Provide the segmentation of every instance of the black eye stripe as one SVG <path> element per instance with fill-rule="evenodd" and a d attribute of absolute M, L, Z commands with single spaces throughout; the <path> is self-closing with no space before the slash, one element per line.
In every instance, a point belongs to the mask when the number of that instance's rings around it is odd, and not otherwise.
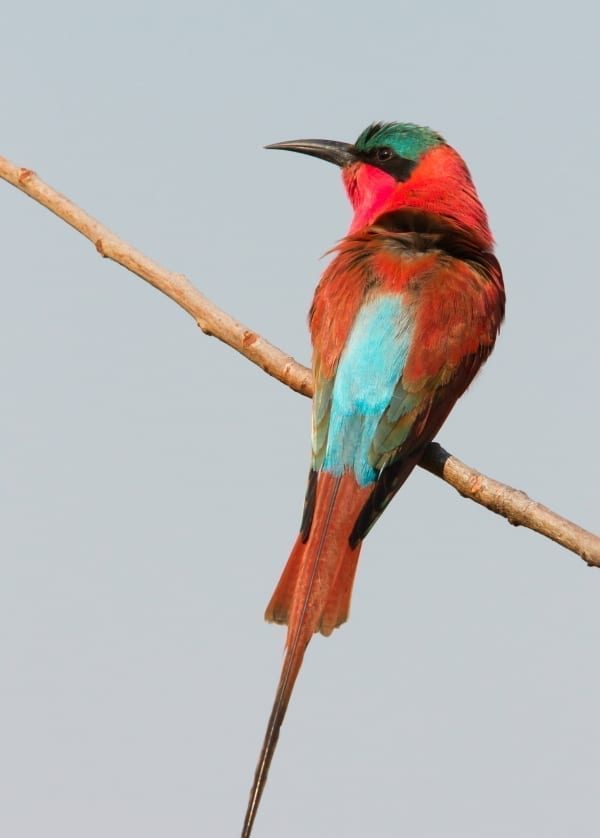
<path fill-rule="evenodd" d="M 364 162 L 376 167 L 389 174 L 397 180 L 401 182 L 406 181 L 410 176 L 416 165 L 416 162 L 400 156 L 393 149 L 388 146 L 379 146 L 368 151 L 360 154 L 360 159 Z"/>

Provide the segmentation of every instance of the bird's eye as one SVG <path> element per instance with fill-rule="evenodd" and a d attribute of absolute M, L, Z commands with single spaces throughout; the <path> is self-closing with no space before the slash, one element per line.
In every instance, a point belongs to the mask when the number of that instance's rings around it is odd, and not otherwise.
<path fill-rule="evenodd" d="M 394 151 L 389 147 L 380 147 L 375 150 L 375 159 L 379 162 L 384 162 L 389 160 L 393 157 Z"/>

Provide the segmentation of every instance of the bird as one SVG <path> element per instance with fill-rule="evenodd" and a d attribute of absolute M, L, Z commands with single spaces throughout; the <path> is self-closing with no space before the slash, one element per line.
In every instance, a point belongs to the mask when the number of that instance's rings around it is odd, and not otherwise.
<path fill-rule="evenodd" d="M 316 289 L 309 315 L 314 386 L 312 409 L 312 456 L 300 531 L 265 613 L 266 621 L 288 626 L 283 664 L 244 819 L 242 838 L 250 836 L 291 695 L 308 645 L 315 632 L 328 636 L 348 619 L 355 574 L 363 540 L 407 477 L 491 352 L 504 317 L 505 299 L 503 279 L 486 213 L 464 159 L 435 130 L 411 123 L 377 122 L 366 128 L 354 143 L 315 139 L 280 142 L 265 147 L 301 153 L 338 165 L 354 213 L 349 230 L 336 247 Z"/>

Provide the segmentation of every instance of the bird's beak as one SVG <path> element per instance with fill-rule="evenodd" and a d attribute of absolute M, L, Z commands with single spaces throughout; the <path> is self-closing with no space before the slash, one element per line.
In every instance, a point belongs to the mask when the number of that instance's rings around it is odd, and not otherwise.
<path fill-rule="evenodd" d="M 277 143 L 265 146 L 266 149 L 276 149 L 293 151 L 313 156 L 335 164 L 341 167 L 354 163 L 358 158 L 353 145 L 348 143 L 319 139 L 302 139 Z"/>

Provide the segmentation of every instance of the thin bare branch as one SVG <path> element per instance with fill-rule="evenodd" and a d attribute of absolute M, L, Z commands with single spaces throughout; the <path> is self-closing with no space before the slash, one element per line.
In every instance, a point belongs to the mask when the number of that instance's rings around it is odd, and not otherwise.
<path fill-rule="evenodd" d="M 220 309 L 191 284 L 184 275 L 168 271 L 122 240 L 106 227 L 42 180 L 30 169 L 17 167 L 6 159 L 0 156 L 0 177 L 7 181 L 44 206 L 92 242 L 101 255 L 123 266 L 152 285 L 174 301 L 196 320 L 198 325 L 206 335 L 216 337 L 242 354 L 269 374 L 303 395 L 312 396 L 312 381 L 311 372 L 256 333 L 242 324 Z"/>
<path fill-rule="evenodd" d="M 164 293 L 192 316 L 205 334 L 216 337 L 233 348 L 272 376 L 301 394 L 311 397 L 313 390 L 311 372 L 255 332 L 232 318 L 197 290 L 184 275 L 168 271 L 125 242 L 67 198 L 54 190 L 29 169 L 18 167 L 0 156 L 0 177 L 43 205 L 91 241 L 99 253 L 128 269 Z M 524 493 L 485 476 L 455 458 L 437 444 L 432 442 L 425 451 L 420 465 L 448 483 L 464 496 L 503 516 L 512 524 L 525 526 L 555 541 L 578 555 L 591 566 L 600 567 L 600 538 L 555 513 L 546 507 L 532 500 Z"/>
<path fill-rule="evenodd" d="M 463 496 L 470 499 L 505 518 L 515 526 L 524 526 L 541 534 L 580 556 L 590 566 L 600 567 L 600 537 L 584 529 L 532 499 L 524 492 L 488 477 L 462 462 L 436 443 L 431 443 L 424 452 L 420 462 L 421 467 L 440 477 L 452 486 Z"/>

